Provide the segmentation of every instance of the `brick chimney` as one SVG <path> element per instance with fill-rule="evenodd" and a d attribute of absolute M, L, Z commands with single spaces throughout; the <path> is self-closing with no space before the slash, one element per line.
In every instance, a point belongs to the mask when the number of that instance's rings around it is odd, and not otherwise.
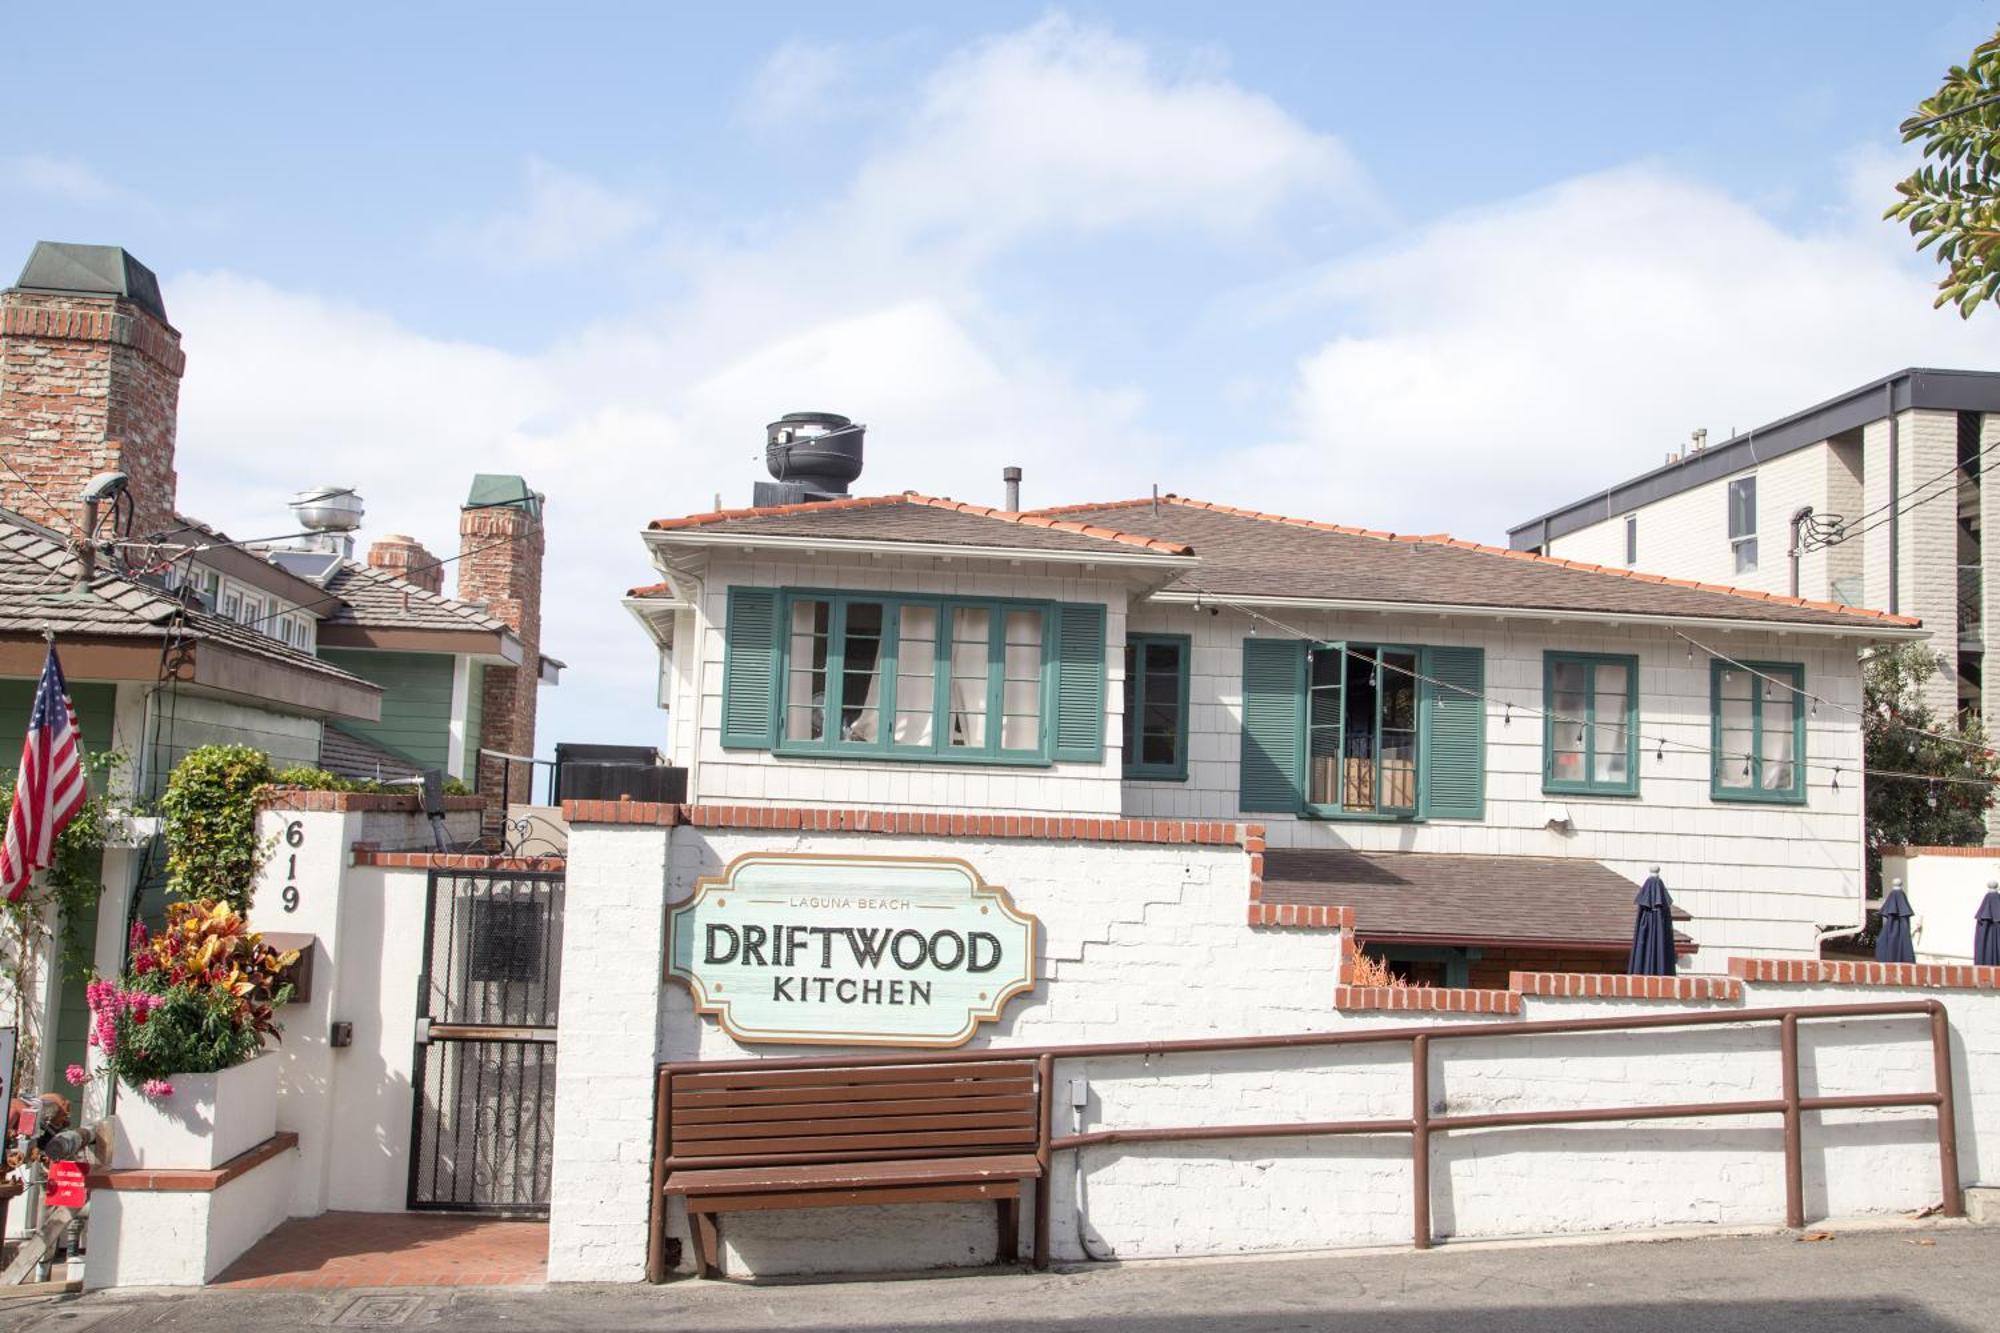
<path fill-rule="evenodd" d="M 482 603 L 489 613 L 509 625 L 523 643 L 523 659 L 520 667 L 486 667 L 483 674 L 482 744 L 486 748 L 529 757 L 534 752 L 537 697 L 540 674 L 540 606 L 544 550 L 543 499 L 518 476 L 479 474 L 461 511 L 457 595 L 461 600 Z M 533 766 L 480 758 L 478 791 L 498 796 L 504 785 L 515 802 L 527 801 L 535 788 Z"/>
<path fill-rule="evenodd" d="M 154 273 L 119 247 L 39 242 L 15 286 L 0 293 L 0 446 L 15 471 L 0 468 L 0 505 L 65 533 L 75 530 L 80 495 L 93 475 L 112 470 L 129 475 L 134 537 L 173 529 L 176 503 L 175 445 L 178 390 L 185 363 L 178 332 L 168 323 Z"/>
<path fill-rule="evenodd" d="M 367 552 L 367 564 L 434 594 L 442 594 L 443 570 L 436 559 L 417 539 L 403 534 L 391 534 L 372 543 Z"/>

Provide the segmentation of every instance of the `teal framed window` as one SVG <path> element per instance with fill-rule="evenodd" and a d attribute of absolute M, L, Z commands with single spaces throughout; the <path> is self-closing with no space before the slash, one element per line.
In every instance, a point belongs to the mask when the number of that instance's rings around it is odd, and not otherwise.
<path fill-rule="evenodd" d="M 1718 660 L 1711 663 L 1711 797 L 1720 801 L 1802 804 L 1806 801 L 1806 737 L 1805 672 L 1800 664 L 1759 662 L 1736 664 Z"/>
<path fill-rule="evenodd" d="M 1185 635 L 1136 634 L 1128 636 L 1125 651 L 1123 746 L 1124 774 L 1127 779 L 1181 781 L 1187 778 L 1190 637 Z"/>
<path fill-rule="evenodd" d="M 1422 772 L 1420 764 L 1420 648 L 1333 642 L 1309 648 L 1306 663 L 1306 810 L 1319 817 L 1413 819 L 1422 808 Z"/>
<path fill-rule="evenodd" d="M 1052 761 L 1049 729 L 1052 651 L 1050 603 L 866 594 L 807 590 L 786 592 L 781 599 L 776 749 L 783 754 L 1046 765 Z"/>
<path fill-rule="evenodd" d="M 1639 788 L 1638 728 L 1639 724 L 1638 660 L 1635 656 L 1548 652 L 1544 664 L 1544 743 L 1543 790 L 1552 794 L 1637 796 Z"/>

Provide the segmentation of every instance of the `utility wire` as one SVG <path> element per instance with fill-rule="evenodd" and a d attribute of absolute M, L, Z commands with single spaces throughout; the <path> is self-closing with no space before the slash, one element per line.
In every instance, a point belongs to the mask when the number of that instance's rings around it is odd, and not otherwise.
<path fill-rule="evenodd" d="M 1980 462 L 2000 448 L 1999 441 L 1970 458 L 1962 461 L 1913 487 L 1909 496 L 1902 496 L 1852 519 L 1842 521 L 1831 534 L 1814 543 L 1800 542 L 1801 552 L 1829 548 L 1863 535 L 1907 514 L 1922 505 L 1948 495 L 1955 496 L 1957 492 L 1957 477 L 1970 464 Z M 1951 486 L 1923 494 L 1948 478 L 1953 482 Z M 1893 508 L 1893 512 L 1884 515 L 1884 511 Z"/>
<path fill-rule="evenodd" d="M 1423 674 L 1416 670 L 1396 665 L 1349 647 L 1343 647 L 1344 654 L 1450 692 L 1502 709 L 1504 718 L 1516 712 L 1530 718 L 1545 719 L 1558 723 L 1577 723 L 1585 720 L 1506 699 Z M 1795 756 L 1789 761 L 1808 771 L 1817 770 L 1832 774 L 1828 789 L 1838 790 L 1840 776 L 1851 771 L 1867 777 L 1993 787 L 2000 784 L 2000 780 L 1934 777 L 1924 774 L 1866 768 L 1865 758 L 1851 769 L 1848 765 L 1804 760 Z M 1662 758 L 1666 748 L 1707 757 L 1710 761 L 1741 762 L 1748 766 L 1759 758 L 1752 752 L 1735 752 L 1692 743 L 1656 732 L 1650 733 L 1633 729 L 1642 749 L 1652 749 Z M 1318 644 L 1325 641 L 1322 636 L 1310 634 L 1248 606 L 1231 600 L 1191 583 L 1185 584 L 1205 601 L 1229 608 L 1253 620 L 1260 621 L 1303 643 Z M 1777 681 L 1802 694 L 1787 682 Z"/>

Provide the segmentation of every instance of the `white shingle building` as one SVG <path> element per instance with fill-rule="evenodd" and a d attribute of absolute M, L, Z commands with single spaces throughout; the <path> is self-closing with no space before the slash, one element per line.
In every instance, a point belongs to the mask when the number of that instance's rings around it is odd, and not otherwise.
<path fill-rule="evenodd" d="M 1354 908 L 1360 940 L 1410 975 L 1448 985 L 1481 985 L 1514 969 L 1619 970 L 1629 943 L 1632 888 L 1657 864 L 1673 887 L 1692 967 L 1719 971 L 1731 952 L 1816 957 L 1821 933 L 1860 924 L 1863 888 L 1857 650 L 1870 643 L 1922 635 L 1915 619 L 1804 598 L 1600 570 L 1445 538 L 1396 536 L 1167 497 L 1021 513 L 905 494 L 715 512 L 659 521 L 645 535 L 662 583 L 633 591 L 627 603 L 661 646 L 671 759 L 689 770 L 689 801 L 709 806 L 1261 821 L 1268 827 L 1267 901 Z"/>

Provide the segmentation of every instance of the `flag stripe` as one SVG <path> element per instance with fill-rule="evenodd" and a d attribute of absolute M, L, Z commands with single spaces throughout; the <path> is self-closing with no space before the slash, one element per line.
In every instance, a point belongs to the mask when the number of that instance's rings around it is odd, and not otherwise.
<path fill-rule="evenodd" d="M 20 899 L 35 872 L 52 864 L 55 841 L 88 799 L 75 711 L 67 693 L 58 657 L 51 643 L 33 704 L 4 841 L 0 846 L 0 888 L 11 902 Z"/>

